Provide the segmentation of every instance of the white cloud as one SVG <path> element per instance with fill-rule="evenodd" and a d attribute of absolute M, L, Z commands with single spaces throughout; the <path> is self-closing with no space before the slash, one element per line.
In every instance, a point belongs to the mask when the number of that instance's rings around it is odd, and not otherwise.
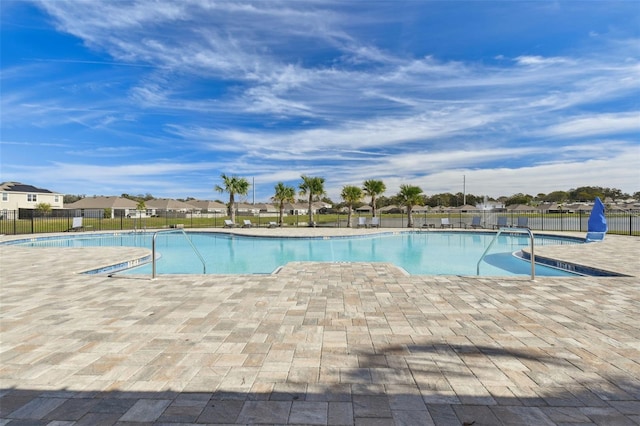
<path fill-rule="evenodd" d="M 544 135 L 568 137 L 576 137 L 593 136 L 605 134 L 633 133 L 640 134 L 640 112 L 635 111 L 613 114 L 595 114 L 573 117 L 566 121 L 549 127 L 539 132 Z"/>
<path fill-rule="evenodd" d="M 520 65 L 531 66 L 542 66 L 563 64 L 571 63 L 572 61 L 566 58 L 556 57 L 527 56 L 526 56 L 520 56 L 515 58 L 515 62 Z"/>
<path fill-rule="evenodd" d="M 428 191 L 432 188 L 456 189 L 462 173 L 488 194 L 504 195 L 540 184 L 538 192 L 588 184 L 619 187 L 635 192 L 639 120 L 636 103 L 639 71 L 637 40 L 608 41 L 606 35 L 598 35 L 599 49 L 548 54 L 492 55 L 497 61 L 444 60 L 430 54 L 428 47 L 404 50 L 404 39 L 393 45 L 381 41 L 386 33 L 372 33 L 373 23 L 396 19 L 371 12 L 345 13 L 353 5 L 336 2 L 218 2 L 188 0 L 177 2 L 40 1 L 61 31 L 79 37 L 101 61 L 86 61 L 84 73 L 67 73 L 66 60 L 3 68 L 2 128 L 40 129 L 53 139 L 88 144 L 66 153 L 89 158 L 93 147 L 116 135 L 118 140 L 92 152 L 95 159 L 124 154 L 129 144 L 145 150 L 146 163 L 132 155 L 124 165 L 70 164 L 67 159 L 38 167 L 15 166 L 11 171 L 42 180 L 51 175 L 65 186 L 81 177 L 93 188 L 108 180 L 108 188 L 150 185 L 143 191 L 166 196 L 182 187 L 192 189 L 194 176 L 216 179 L 221 171 L 259 177 L 270 190 L 276 180 L 293 181 L 304 173 L 326 176 L 332 191 L 368 178 L 383 178 L 393 193 L 402 182 L 419 183 Z M 588 164 L 593 169 L 587 177 L 579 166 Z M 11 135 L 11 140 L 41 140 Z M 94 72 L 89 65 L 108 66 Z"/>

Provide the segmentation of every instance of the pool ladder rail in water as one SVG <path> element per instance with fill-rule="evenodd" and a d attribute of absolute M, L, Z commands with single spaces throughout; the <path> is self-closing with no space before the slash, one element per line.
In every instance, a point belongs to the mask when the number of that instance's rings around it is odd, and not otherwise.
<path fill-rule="evenodd" d="M 206 265 L 205 261 L 203 257 L 197 249 L 183 228 L 175 228 L 177 229 L 159 231 L 155 232 L 152 239 L 152 279 L 155 279 L 157 275 L 156 272 L 156 239 L 159 234 L 178 233 L 183 234 L 185 238 L 193 250 L 200 260 L 203 266 L 203 274 L 206 274 Z"/>
<path fill-rule="evenodd" d="M 503 228 L 501 227 L 485 250 L 480 258 L 477 263 L 477 275 L 480 276 L 480 265 L 486 255 L 500 235 L 504 232 L 517 233 L 526 233 L 529 235 L 531 256 L 530 254 L 531 272 L 531 281 L 535 280 L 535 265 L 534 242 L 534 236 L 532 232 L 529 228 L 515 227 L 507 227 Z"/>

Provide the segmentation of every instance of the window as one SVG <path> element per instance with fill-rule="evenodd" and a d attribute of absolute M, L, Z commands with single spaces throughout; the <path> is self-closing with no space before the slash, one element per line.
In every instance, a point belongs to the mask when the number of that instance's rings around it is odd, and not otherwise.
<path fill-rule="evenodd" d="M 35 194 L 27 194 L 27 201 L 30 202 L 36 202 L 37 200 L 37 195 Z"/>
<path fill-rule="evenodd" d="M 60 196 L 56 195 L 54 197 L 54 202 L 57 203 L 59 202 L 59 197 Z"/>
<path fill-rule="evenodd" d="M 8 201 L 8 193 L 2 193 L 2 201 Z"/>

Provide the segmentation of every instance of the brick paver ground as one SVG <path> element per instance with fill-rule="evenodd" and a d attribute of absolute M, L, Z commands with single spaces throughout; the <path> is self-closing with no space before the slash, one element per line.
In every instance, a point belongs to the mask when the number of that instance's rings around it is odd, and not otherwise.
<path fill-rule="evenodd" d="M 290 263 L 276 275 L 162 276 L 153 281 L 145 277 L 115 277 L 78 275 L 76 271 L 146 254 L 147 250 L 126 248 L 48 249 L 0 246 L 1 265 L 0 326 L 0 425 L 281 424 L 342 425 L 640 425 L 640 284 L 637 278 L 640 238 L 609 236 L 603 245 L 540 247 L 546 255 L 623 272 L 634 276 L 610 278 L 541 278 L 429 276 L 409 276 L 390 264 L 352 263 Z"/>

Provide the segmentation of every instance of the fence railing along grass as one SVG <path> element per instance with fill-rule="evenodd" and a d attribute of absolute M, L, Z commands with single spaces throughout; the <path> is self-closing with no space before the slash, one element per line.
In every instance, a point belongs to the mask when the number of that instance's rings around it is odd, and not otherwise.
<path fill-rule="evenodd" d="M 541 231 L 567 231 L 586 232 L 589 213 L 585 212 L 567 213 L 547 213 L 535 211 L 496 211 L 458 212 L 439 212 L 413 213 L 413 228 L 440 228 L 442 219 L 447 218 L 454 228 L 471 228 L 473 217 L 480 217 L 480 228 L 493 229 L 498 222 L 498 217 L 506 217 L 507 226 L 516 226 L 518 219 L 526 217 L 529 229 Z M 181 213 L 165 211 L 153 217 L 125 217 L 105 218 L 95 214 L 85 215 L 82 221 L 83 231 L 125 231 L 179 227 L 190 228 L 221 228 L 229 217 L 225 215 L 194 212 Z M 36 211 L 23 210 L 19 211 L 4 211 L 0 220 L 0 234 L 12 235 L 49 233 L 73 231 L 73 218 L 78 216 L 78 210 L 59 210 L 52 214 L 40 214 Z M 640 236 L 640 213 L 614 211 L 606 214 L 609 229 L 608 233 Z M 236 216 L 236 226 L 241 227 L 245 220 L 249 220 L 254 227 L 267 227 L 272 222 L 278 222 L 278 217 L 274 213 L 249 215 L 239 212 Z M 314 214 L 315 226 L 343 228 L 347 226 L 347 213 L 329 213 L 327 214 Z M 379 215 L 381 228 L 407 228 L 407 216 L 403 213 L 383 213 Z M 308 227 L 308 215 L 285 215 L 284 226 L 291 227 Z M 357 214 L 352 215 L 352 227 L 358 227 L 358 217 L 370 219 L 371 214 Z"/>

